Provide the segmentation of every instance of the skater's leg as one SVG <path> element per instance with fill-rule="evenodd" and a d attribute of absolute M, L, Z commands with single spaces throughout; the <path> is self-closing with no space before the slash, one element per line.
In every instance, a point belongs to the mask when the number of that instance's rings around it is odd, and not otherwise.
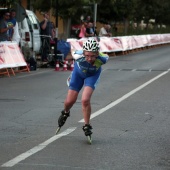
<path fill-rule="evenodd" d="M 68 90 L 68 93 L 64 103 L 64 110 L 61 111 L 61 114 L 58 120 L 58 125 L 60 130 L 60 126 L 61 128 L 65 123 L 67 119 L 70 115 L 70 110 L 73 105 L 76 101 L 77 100 L 78 92 L 73 90 Z"/>
<path fill-rule="evenodd" d="M 89 86 L 85 86 L 85 87 L 82 94 L 82 110 L 85 123 L 85 124 L 82 129 L 83 129 L 84 132 L 87 137 L 88 135 L 89 141 L 91 143 L 92 126 L 90 124 L 91 108 L 91 102 L 90 104 L 91 97 L 93 93 L 94 90 L 90 87 Z"/>
<path fill-rule="evenodd" d="M 85 85 L 82 95 L 82 110 L 84 118 L 85 124 L 89 124 L 90 123 L 91 109 L 91 102 L 90 104 L 91 97 L 94 91 L 99 80 L 100 74 L 100 72 L 98 72 L 98 73 L 92 76 L 88 77 L 84 80 L 84 87 Z"/>
<path fill-rule="evenodd" d="M 82 94 L 82 110 L 85 123 L 85 124 L 89 124 L 90 122 L 91 108 L 91 104 L 90 102 L 92 94 L 94 90 L 90 87 L 89 86 L 85 86 Z"/>
<path fill-rule="evenodd" d="M 74 90 L 70 90 L 69 88 L 67 96 L 64 103 L 64 110 L 67 114 L 69 112 L 71 108 L 74 104 L 76 101 L 78 96 L 78 92 Z"/>

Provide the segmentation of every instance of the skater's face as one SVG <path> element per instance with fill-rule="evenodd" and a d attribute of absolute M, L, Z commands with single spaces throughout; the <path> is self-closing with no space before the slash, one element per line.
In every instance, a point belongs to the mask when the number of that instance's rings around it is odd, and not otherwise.
<path fill-rule="evenodd" d="M 86 59 L 87 62 L 91 64 L 94 64 L 95 61 L 98 56 L 98 52 L 84 51 L 84 55 Z"/>

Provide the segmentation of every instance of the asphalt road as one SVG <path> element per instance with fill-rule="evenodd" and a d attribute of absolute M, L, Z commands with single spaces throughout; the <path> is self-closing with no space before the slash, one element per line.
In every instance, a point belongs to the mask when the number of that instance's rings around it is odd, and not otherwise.
<path fill-rule="evenodd" d="M 28 73 L 19 73 L 12 77 L 1 77 L 0 82 L 1 86 L 0 91 L 0 169 L 25 170 L 170 170 L 170 135 L 169 131 L 170 127 L 170 75 L 169 71 L 170 67 L 170 50 L 169 46 L 161 46 L 163 47 L 154 48 L 126 55 L 111 57 L 108 63 L 103 66 L 103 70 L 100 82 L 92 98 L 92 111 L 93 113 L 91 123 L 93 127 L 93 142 L 90 146 L 81 128 L 83 127 L 81 108 L 81 93 L 76 103 L 71 110 L 71 115 L 58 136 L 54 135 L 57 125 L 57 120 L 63 107 L 63 102 L 67 92 L 66 80 L 70 73 L 69 71 L 63 71 L 57 72 L 50 68 L 42 69 Z"/>

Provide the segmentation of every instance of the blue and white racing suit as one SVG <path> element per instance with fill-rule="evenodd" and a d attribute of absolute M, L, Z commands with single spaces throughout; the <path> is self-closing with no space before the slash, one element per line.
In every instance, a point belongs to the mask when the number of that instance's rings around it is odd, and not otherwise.
<path fill-rule="evenodd" d="M 82 89 L 83 85 L 91 87 L 92 89 L 96 89 L 95 88 L 99 80 L 101 71 L 102 71 L 101 65 L 105 64 L 107 61 L 109 57 L 108 55 L 101 53 L 99 53 L 99 55 L 96 59 L 94 64 L 93 65 L 87 62 L 84 56 L 83 55 L 83 51 L 81 50 L 73 52 L 75 55 L 79 55 L 81 56 L 77 59 L 75 61 L 74 65 L 74 69 L 71 74 L 70 79 L 69 85 L 69 89 L 74 90 L 78 92 Z M 74 59 L 74 54 L 73 57 Z"/>

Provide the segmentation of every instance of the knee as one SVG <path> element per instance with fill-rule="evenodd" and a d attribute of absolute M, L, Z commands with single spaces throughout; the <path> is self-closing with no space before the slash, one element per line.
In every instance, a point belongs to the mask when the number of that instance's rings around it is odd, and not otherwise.
<path fill-rule="evenodd" d="M 65 99 L 65 104 L 68 105 L 73 105 L 76 101 L 76 99 L 67 99 L 66 101 Z"/>
<path fill-rule="evenodd" d="M 90 100 L 88 99 L 82 99 L 81 103 L 82 103 L 83 106 L 88 106 L 90 104 Z"/>

